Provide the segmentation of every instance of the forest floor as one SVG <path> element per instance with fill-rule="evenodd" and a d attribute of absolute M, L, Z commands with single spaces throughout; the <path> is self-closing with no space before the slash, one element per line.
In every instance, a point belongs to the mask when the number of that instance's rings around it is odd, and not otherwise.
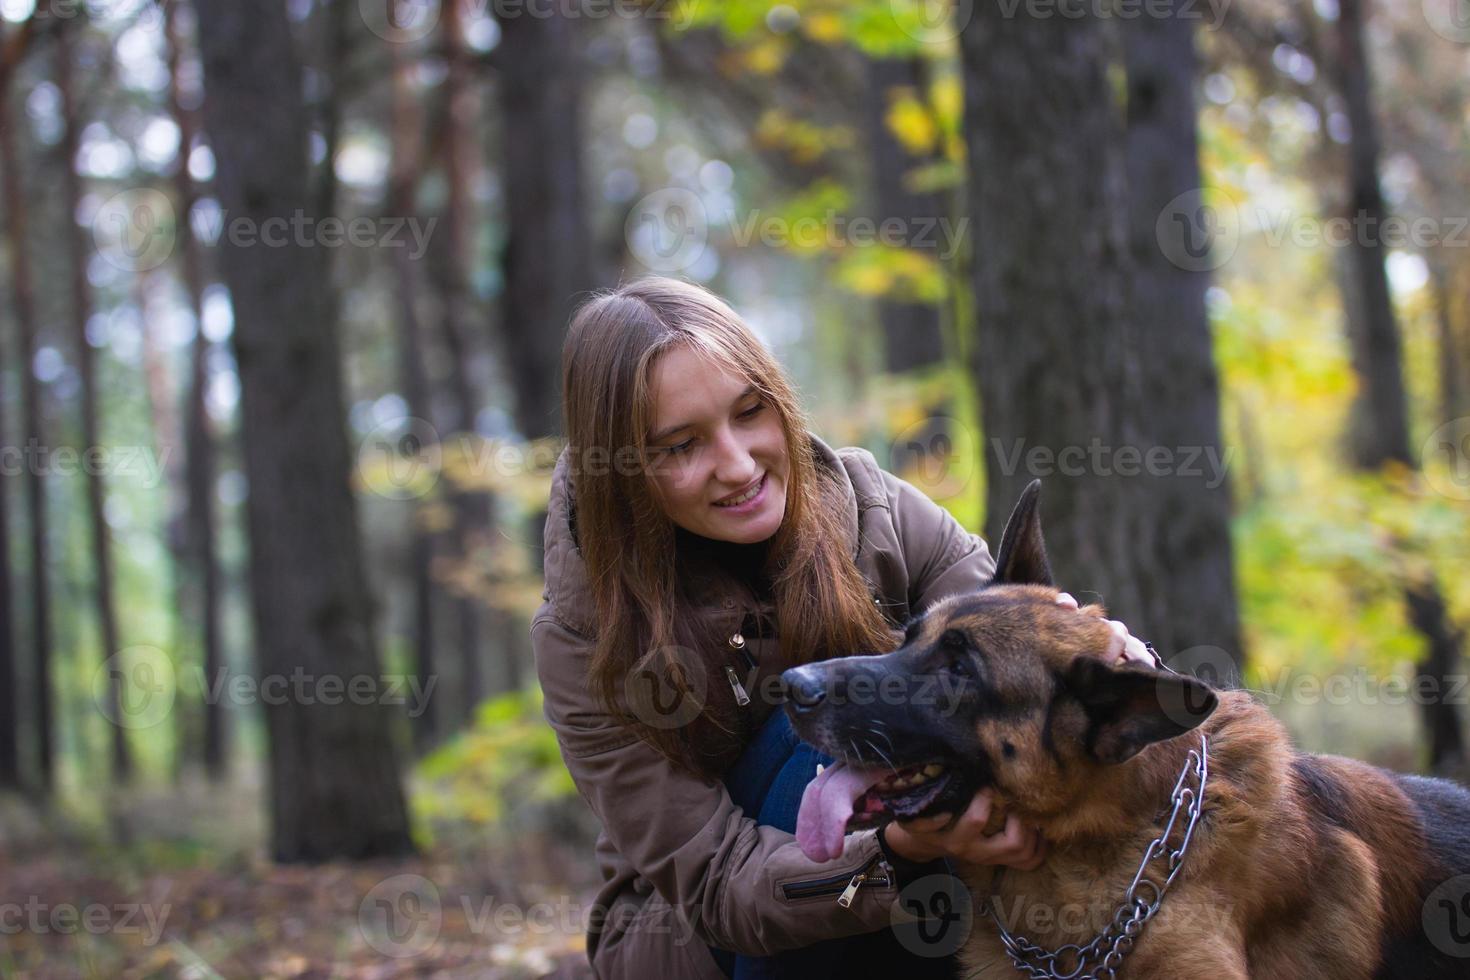
<path fill-rule="evenodd" d="M 256 790 L 199 786 L 115 795 L 98 821 L 78 820 L 75 814 L 43 813 L 22 801 L 0 799 L 0 977 L 4 980 L 147 980 L 153 978 L 248 980 L 406 977 L 581 980 L 591 976 L 585 960 L 584 927 L 597 882 L 589 817 L 564 804 L 556 812 L 521 813 L 501 827 L 438 832 L 418 857 L 360 863 L 281 865 L 267 859 L 261 831 L 262 803 Z"/>

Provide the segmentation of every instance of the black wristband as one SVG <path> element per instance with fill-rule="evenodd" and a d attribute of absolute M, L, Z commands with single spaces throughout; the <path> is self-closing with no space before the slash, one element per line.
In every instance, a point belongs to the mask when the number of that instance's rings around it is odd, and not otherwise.
<path fill-rule="evenodd" d="M 947 870 L 947 865 L 941 857 L 928 862 L 918 862 L 902 857 L 892 850 L 886 840 L 885 832 L 889 824 L 885 823 L 879 826 L 876 835 L 879 846 L 885 860 L 893 868 L 901 886 L 930 874 L 938 873 Z"/>

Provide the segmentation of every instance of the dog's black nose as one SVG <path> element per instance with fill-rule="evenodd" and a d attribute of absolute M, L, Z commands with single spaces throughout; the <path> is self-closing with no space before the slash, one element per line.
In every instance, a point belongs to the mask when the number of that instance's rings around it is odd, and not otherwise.
<path fill-rule="evenodd" d="M 781 675 L 786 701 L 800 711 L 812 710 L 822 702 L 826 694 L 824 686 L 820 678 L 802 668 L 793 668 L 786 671 Z"/>

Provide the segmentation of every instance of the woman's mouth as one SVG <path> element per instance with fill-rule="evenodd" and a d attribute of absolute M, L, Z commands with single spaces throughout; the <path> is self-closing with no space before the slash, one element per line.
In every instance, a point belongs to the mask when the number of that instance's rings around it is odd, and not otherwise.
<path fill-rule="evenodd" d="M 741 512 L 752 509 L 763 500 L 768 475 L 763 474 L 758 483 L 736 497 L 714 503 L 713 506 L 736 512 Z"/>

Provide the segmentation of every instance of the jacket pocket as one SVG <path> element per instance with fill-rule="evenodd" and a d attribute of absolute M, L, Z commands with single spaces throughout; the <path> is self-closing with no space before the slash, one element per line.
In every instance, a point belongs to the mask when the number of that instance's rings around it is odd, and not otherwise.
<path fill-rule="evenodd" d="M 820 898 L 836 898 L 843 907 L 847 907 L 862 886 L 885 887 L 891 884 L 891 878 L 885 866 L 881 865 L 881 854 L 872 858 L 855 872 L 846 871 L 823 877 L 783 882 L 779 884 L 783 899 L 788 902 L 794 902 Z"/>

